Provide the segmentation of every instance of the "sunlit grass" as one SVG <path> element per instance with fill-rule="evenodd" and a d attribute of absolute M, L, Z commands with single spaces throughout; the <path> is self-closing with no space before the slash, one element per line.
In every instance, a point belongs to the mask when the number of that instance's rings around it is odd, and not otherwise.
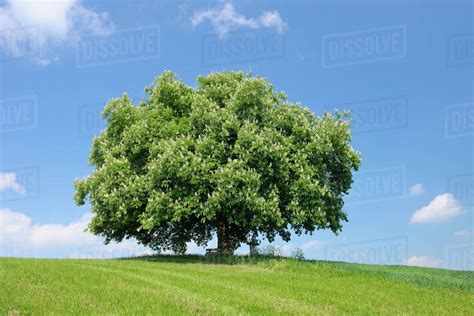
<path fill-rule="evenodd" d="M 199 256 L 159 256 L 132 259 L 110 260 L 82 260 L 22 259 L 0 258 L 0 314 L 7 314 L 11 311 L 23 313 L 46 314 L 171 314 L 307 314 L 361 313 L 366 314 L 380 313 L 387 314 L 471 314 L 474 309 L 474 273 L 398 266 L 376 266 L 316 261 L 302 261 L 280 258 L 207 258 Z"/>

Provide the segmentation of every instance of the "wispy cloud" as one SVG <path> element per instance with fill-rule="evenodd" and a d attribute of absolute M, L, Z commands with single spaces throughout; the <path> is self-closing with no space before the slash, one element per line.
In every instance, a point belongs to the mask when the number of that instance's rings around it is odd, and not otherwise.
<path fill-rule="evenodd" d="M 265 11 L 257 18 L 248 18 L 242 14 L 238 13 L 235 9 L 232 3 L 222 3 L 219 7 L 195 12 L 191 18 L 192 25 L 196 26 L 207 21 L 212 25 L 214 29 L 220 37 L 224 37 L 229 32 L 236 29 L 244 27 L 252 29 L 265 28 L 275 28 L 278 32 L 283 33 L 288 27 L 286 22 L 282 19 L 277 11 Z"/>
<path fill-rule="evenodd" d="M 466 229 L 465 230 L 461 230 L 454 232 L 454 235 L 457 237 L 466 238 L 471 236 L 471 231 Z"/>
<path fill-rule="evenodd" d="M 424 189 L 422 184 L 419 183 L 414 185 L 410 188 L 410 196 L 418 196 L 424 193 Z"/>
<path fill-rule="evenodd" d="M 425 206 L 414 212 L 411 218 L 411 223 L 435 223 L 442 222 L 454 217 L 458 216 L 462 211 L 462 205 L 455 199 L 451 193 L 445 193 L 435 197 L 429 204 Z"/>
<path fill-rule="evenodd" d="M 41 65 L 46 65 L 58 58 L 54 53 L 55 48 L 65 45 L 71 45 L 84 35 L 106 35 L 111 33 L 113 26 L 107 13 L 98 13 L 82 5 L 79 0 L 32 0 L 28 1 L 12 0 L 8 0 L 0 7 L 0 53 L 4 54 L 9 57 L 29 57 Z"/>
<path fill-rule="evenodd" d="M 309 251 L 320 248 L 324 245 L 324 242 L 319 240 L 312 240 L 307 242 L 306 242 L 302 244 L 299 248 L 300 248 L 304 251 Z"/>
<path fill-rule="evenodd" d="M 429 267 L 433 268 L 442 266 L 443 260 L 431 257 L 425 256 L 413 256 L 411 257 L 406 259 L 403 263 L 405 265 L 412 266 L 425 267 Z"/>

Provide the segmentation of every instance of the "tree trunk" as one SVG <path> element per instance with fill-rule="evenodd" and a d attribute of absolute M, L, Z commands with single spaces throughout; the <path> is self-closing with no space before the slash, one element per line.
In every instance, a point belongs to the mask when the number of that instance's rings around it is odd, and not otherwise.
<path fill-rule="evenodd" d="M 257 249 L 255 244 L 254 243 L 250 243 L 249 245 L 250 249 L 250 256 L 256 256 L 257 254 Z"/>
<path fill-rule="evenodd" d="M 250 252 L 250 256 L 254 256 L 258 255 L 258 251 L 257 247 L 259 244 L 258 239 L 258 235 L 257 233 L 253 233 L 248 243 Z"/>
<path fill-rule="evenodd" d="M 229 241 L 229 237 L 226 229 L 226 225 L 223 223 L 219 223 L 217 226 L 217 233 L 218 243 L 217 250 L 219 254 L 232 255 L 233 255 L 234 249 L 233 244 Z"/>

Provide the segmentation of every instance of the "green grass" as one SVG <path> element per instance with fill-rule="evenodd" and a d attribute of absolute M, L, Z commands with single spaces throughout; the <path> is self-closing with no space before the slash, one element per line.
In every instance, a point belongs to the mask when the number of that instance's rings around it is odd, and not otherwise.
<path fill-rule="evenodd" d="M 301 261 L 279 258 L 260 258 L 256 259 L 232 258 L 215 260 L 198 256 L 158 256 L 132 259 L 111 260 L 27 259 L 0 258 L 0 314 L 127 314 L 166 314 L 170 315 L 185 314 L 291 314 L 295 315 L 334 314 L 431 314 L 472 315 L 474 310 L 474 272 L 465 272 L 398 266 L 375 266 L 319 261 Z"/>

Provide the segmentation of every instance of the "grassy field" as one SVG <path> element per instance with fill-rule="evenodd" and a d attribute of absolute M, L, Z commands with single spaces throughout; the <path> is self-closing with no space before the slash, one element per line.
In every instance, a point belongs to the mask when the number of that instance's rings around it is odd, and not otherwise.
<path fill-rule="evenodd" d="M 0 314 L 119 314 L 292 314 L 296 315 L 349 313 L 370 314 L 433 314 L 472 315 L 474 310 L 474 272 L 462 272 L 400 266 L 369 266 L 334 262 L 306 261 L 279 258 L 245 259 L 229 259 L 217 264 L 198 256 L 159 256 L 116 260 L 28 259 L 0 258 Z"/>

